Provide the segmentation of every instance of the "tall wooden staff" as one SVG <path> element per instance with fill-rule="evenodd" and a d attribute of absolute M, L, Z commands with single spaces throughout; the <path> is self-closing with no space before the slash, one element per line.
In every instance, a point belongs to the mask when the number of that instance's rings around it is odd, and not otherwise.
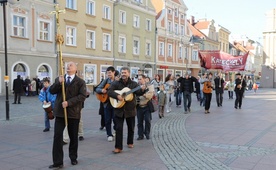
<path fill-rule="evenodd" d="M 59 63 L 59 74 L 63 76 L 64 76 L 63 65 L 62 53 L 62 49 L 61 47 L 64 42 L 63 34 L 62 36 L 60 33 L 60 21 L 59 14 L 61 13 L 65 13 L 65 9 L 61 10 L 60 11 L 59 6 L 58 3 L 55 7 L 56 10 L 51 12 L 51 14 L 55 14 L 56 18 L 56 24 L 57 28 L 56 41 L 58 51 Z M 63 102 L 66 101 L 65 89 L 65 85 L 64 82 L 61 83 L 62 87 L 62 92 Z M 64 110 L 65 128 L 67 130 L 68 121 L 67 118 L 67 110 L 65 106 Z"/>

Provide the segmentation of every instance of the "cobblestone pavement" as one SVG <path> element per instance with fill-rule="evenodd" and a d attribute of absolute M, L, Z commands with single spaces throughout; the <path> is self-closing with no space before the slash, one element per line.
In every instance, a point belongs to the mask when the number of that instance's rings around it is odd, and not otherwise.
<path fill-rule="evenodd" d="M 98 130 L 100 117 L 98 114 L 99 103 L 94 95 L 87 99 L 83 111 L 83 115 L 85 139 L 79 143 L 79 164 L 75 166 L 70 165 L 70 160 L 68 157 L 68 146 L 64 145 L 64 169 L 123 170 L 127 169 L 142 170 L 158 170 L 173 169 L 196 170 L 201 169 L 206 170 L 210 169 L 225 170 L 229 169 L 238 170 L 272 170 L 276 169 L 276 117 L 275 110 L 276 90 L 272 89 L 260 89 L 256 95 L 250 91 L 246 92 L 242 108 L 237 110 L 232 106 L 234 101 L 227 98 L 227 93 L 224 94 L 224 100 L 223 107 L 216 107 L 215 100 L 215 95 L 213 95 L 210 114 L 204 114 L 204 108 L 197 106 L 199 105 L 193 94 L 192 112 L 188 114 L 183 114 L 183 107 L 179 108 L 174 107 L 172 112 L 159 119 L 157 114 L 153 114 L 151 140 L 134 141 L 135 148 L 129 149 L 124 145 L 123 153 L 115 155 L 111 152 L 114 148 L 114 142 L 107 142 L 105 131 Z M 51 152 L 53 133 L 53 129 L 46 133 L 41 132 L 44 128 L 43 117 L 43 111 L 37 97 L 22 97 L 22 105 L 10 105 L 10 121 L 5 121 L 5 96 L 0 96 L 0 161 L 1 169 L 25 169 L 29 170 L 36 169 L 46 169 L 51 163 Z M 10 95 L 10 104 L 14 98 Z M 126 135 L 124 135 L 124 142 L 126 142 Z M 126 134 L 126 128 L 123 133 Z"/>

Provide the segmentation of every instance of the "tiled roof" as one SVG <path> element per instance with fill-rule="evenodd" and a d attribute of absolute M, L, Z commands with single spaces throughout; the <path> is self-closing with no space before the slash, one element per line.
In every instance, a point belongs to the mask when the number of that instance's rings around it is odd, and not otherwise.
<path fill-rule="evenodd" d="M 190 24 L 189 21 L 187 22 L 189 27 L 191 30 L 193 35 L 195 36 L 202 37 L 200 38 L 205 37 L 206 38 L 205 34 L 200 31 Z"/>
<path fill-rule="evenodd" d="M 209 27 L 210 21 L 197 21 L 199 22 L 195 23 L 194 27 L 198 29 L 207 29 Z"/>

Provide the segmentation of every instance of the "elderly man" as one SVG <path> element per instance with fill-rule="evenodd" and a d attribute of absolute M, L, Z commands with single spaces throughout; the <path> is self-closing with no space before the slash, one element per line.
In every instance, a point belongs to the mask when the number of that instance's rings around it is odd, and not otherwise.
<path fill-rule="evenodd" d="M 54 84 L 50 88 L 50 93 L 57 94 L 54 111 L 55 115 L 54 138 L 52 152 L 53 160 L 53 164 L 49 166 L 50 169 L 57 168 L 63 168 L 63 131 L 65 127 L 64 108 L 68 109 L 67 110 L 68 124 L 68 132 L 70 140 L 69 151 L 69 157 L 71 160 L 71 164 L 74 165 L 78 164 L 77 158 L 78 144 L 78 131 L 81 114 L 82 105 L 86 98 L 86 85 L 84 81 L 76 75 L 77 67 L 74 62 L 69 62 L 67 65 L 67 75 L 61 75 L 55 79 Z M 65 92 L 66 98 L 63 102 L 62 86 L 62 82 L 63 84 L 66 78 Z"/>

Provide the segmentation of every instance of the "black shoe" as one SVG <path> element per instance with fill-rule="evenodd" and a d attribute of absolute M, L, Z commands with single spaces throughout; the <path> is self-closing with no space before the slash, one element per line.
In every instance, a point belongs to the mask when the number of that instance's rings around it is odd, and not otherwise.
<path fill-rule="evenodd" d="M 141 137 L 138 137 L 137 140 L 143 140 L 145 138 Z"/>
<path fill-rule="evenodd" d="M 71 164 L 73 165 L 77 165 L 78 163 L 78 161 L 76 160 L 71 160 Z"/>
<path fill-rule="evenodd" d="M 42 131 L 45 132 L 49 131 L 49 128 L 46 128 Z"/>
<path fill-rule="evenodd" d="M 151 138 L 148 136 L 146 136 L 146 139 L 149 140 Z"/>
<path fill-rule="evenodd" d="M 11 104 L 17 104 L 15 102 Z"/>
<path fill-rule="evenodd" d="M 98 129 L 103 130 L 105 128 L 102 126 Z"/>
<path fill-rule="evenodd" d="M 235 108 L 236 109 L 238 109 L 236 105 Z"/>
<path fill-rule="evenodd" d="M 54 165 L 50 165 L 49 168 L 50 169 L 58 169 L 63 168 L 63 164 L 59 165 L 52 164 Z"/>
<path fill-rule="evenodd" d="M 81 135 L 79 138 L 79 141 L 83 141 L 84 139 L 83 135 L 82 137 Z"/>
<path fill-rule="evenodd" d="M 23 104 L 19 102 L 18 104 Z"/>

